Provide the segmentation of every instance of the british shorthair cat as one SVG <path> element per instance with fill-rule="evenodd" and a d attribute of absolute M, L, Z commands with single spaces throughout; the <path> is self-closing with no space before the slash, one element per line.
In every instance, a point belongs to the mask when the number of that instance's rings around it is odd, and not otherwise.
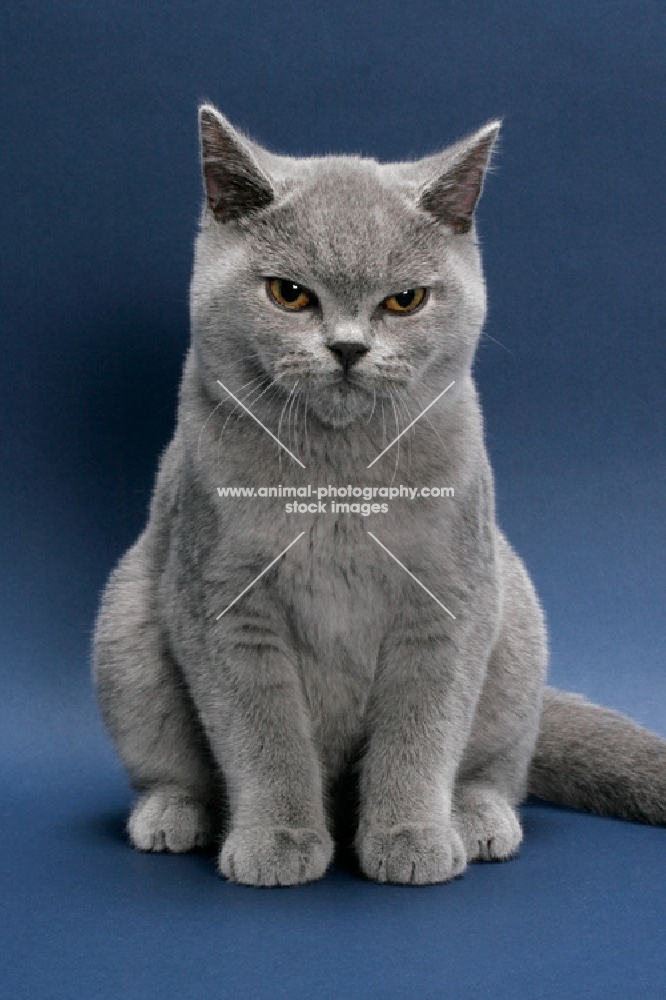
<path fill-rule="evenodd" d="M 360 871 L 379 882 L 424 884 L 452 880 L 470 861 L 512 858 L 523 837 L 516 807 L 528 792 L 584 809 L 666 824 L 666 742 L 612 711 L 545 687 L 547 647 L 544 617 L 527 571 L 496 523 L 493 484 L 471 365 L 485 318 L 486 294 L 473 216 L 500 124 L 493 121 L 443 152 L 417 161 L 385 164 L 352 155 L 300 159 L 272 154 L 236 130 L 213 106 L 204 105 L 199 118 L 205 197 L 191 287 L 191 343 L 183 374 L 176 431 L 161 460 L 146 528 L 112 573 L 103 597 L 94 640 L 94 671 L 102 714 L 139 798 L 128 822 L 130 841 L 139 850 L 185 851 L 219 841 L 219 870 L 229 879 L 252 885 L 288 885 L 323 877 L 343 828 L 351 825 Z M 382 503 L 396 477 L 419 493 Z M 367 504 L 339 503 L 347 486 Z"/>

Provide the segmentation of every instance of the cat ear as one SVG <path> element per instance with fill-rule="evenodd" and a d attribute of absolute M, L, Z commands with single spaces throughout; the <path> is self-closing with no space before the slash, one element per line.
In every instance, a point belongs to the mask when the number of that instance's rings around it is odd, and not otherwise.
<path fill-rule="evenodd" d="M 201 151 L 204 185 L 208 206 L 219 222 L 226 222 L 265 207 L 273 201 L 274 193 L 270 182 L 253 155 L 250 145 L 212 105 L 202 105 L 199 110 Z"/>
<path fill-rule="evenodd" d="M 501 125 L 501 121 L 492 121 L 468 138 L 463 140 L 446 151 L 444 168 L 435 181 L 426 186 L 419 199 L 419 206 L 436 216 L 441 222 L 451 225 L 455 233 L 467 233 L 471 229 L 474 211 L 482 190 L 483 182 L 493 148 Z"/>

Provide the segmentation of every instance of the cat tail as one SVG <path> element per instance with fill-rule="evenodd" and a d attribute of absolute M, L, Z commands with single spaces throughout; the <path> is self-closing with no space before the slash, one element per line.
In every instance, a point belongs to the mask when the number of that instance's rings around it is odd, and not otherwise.
<path fill-rule="evenodd" d="M 580 696 L 546 688 L 536 749 L 530 768 L 528 783 L 529 792 L 537 797 L 594 813 L 658 825 L 666 825 L 666 741 L 618 712 L 592 704 Z"/>

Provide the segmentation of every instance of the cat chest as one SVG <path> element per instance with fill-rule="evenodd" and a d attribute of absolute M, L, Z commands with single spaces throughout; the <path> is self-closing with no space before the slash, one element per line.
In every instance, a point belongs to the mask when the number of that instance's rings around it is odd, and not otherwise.
<path fill-rule="evenodd" d="M 378 572 L 376 559 L 367 558 L 374 555 L 364 538 L 356 538 L 353 527 L 341 526 L 338 530 L 334 528 L 318 535 L 316 528 L 301 539 L 303 546 L 297 543 L 281 564 L 276 586 L 284 606 L 289 609 L 292 627 L 299 640 L 324 660 L 331 655 L 374 665 L 388 618 L 391 595 L 383 574 Z"/>
<path fill-rule="evenodd" d="M 311 550 L 306 558 L 305 548 L 297 558 L 285 563 L 276 582 L 289 621 L 304 696 L 309 708 L 313 736 L 328 775 L 339 774 L 361 736 L 365 709 L 376 671 L 378 657 L 388 618 L 388 594 L 370 564 L 351 557 L 342 543 L 336 552 L 323 550 L 321 554 Z"/>

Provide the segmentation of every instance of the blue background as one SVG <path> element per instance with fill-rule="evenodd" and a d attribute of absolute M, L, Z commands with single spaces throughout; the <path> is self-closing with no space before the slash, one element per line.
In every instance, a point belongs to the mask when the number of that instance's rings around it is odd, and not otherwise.
<path fill-rule="evenodd" d="M 251 890 L 215 877 L 212 858 L 150 856 L 130 852 L 121 833 L 131 794 L 96 713 L 89 677 L 89 644 L 98 593 L 112 565 L 143 525 L 157 455 L 172 431 L 179 371 L 187 343 L 187 297 L 192 245 L 201 198 L 196 129 L 196 103 L 207 98 L 269 147 L 288 153 L 357 152 L 393 160 L 432 152 L 497 115 L 505 117 L 500 149 L 479 210 L 491 309 L 477 364 L 502 524 L 531 569 L 551 624 L 553 682 L 625 711 L 666 736 L 664 629 L 665 558 L 664 159 L 666 9 L 660 0 L 513 0 L 216 2 L 160 3 L 151 0 L 25 0 L 0 10 L 2 455 L 2 644 L 0 716 L 0 988 L 11 998 L 128 997 L 653 997 L 666 990 L 666 831 L 592 817 L 534 802 L 523 808 L 527 840 L 517 862 L 474 867 L 456 884 L 418 889 L 375 886 L 338 869 L 320 883 L 292 890 Z"/>

